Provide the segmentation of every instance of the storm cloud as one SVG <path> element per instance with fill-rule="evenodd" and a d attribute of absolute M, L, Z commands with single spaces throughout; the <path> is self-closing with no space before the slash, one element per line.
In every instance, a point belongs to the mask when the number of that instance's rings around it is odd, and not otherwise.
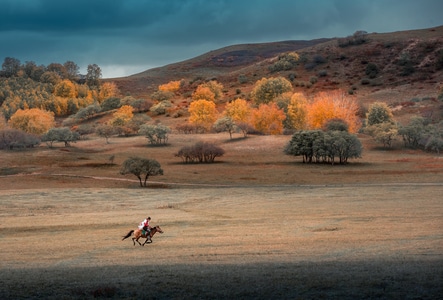
<path fill-rule="evenodd" d="M 95 63 L 102 67 L 104 77 L 124 76 L 194 57 L 211 50 L 235 44 L 266 42 L 285 40 L 302 40 L 329 37 L 341 37 L 349 35 L 358 30 L 373 32 L 386 32 L 442 26 L 443 1 L 437 0 L 292 0 L 89 0 L 0 0 L 0 60 L 9 57 L 17 58 L 23 62 L 30 61 L 46 65 L 53 62 L 75 61 L 84 73 L 88 64 Z"/>

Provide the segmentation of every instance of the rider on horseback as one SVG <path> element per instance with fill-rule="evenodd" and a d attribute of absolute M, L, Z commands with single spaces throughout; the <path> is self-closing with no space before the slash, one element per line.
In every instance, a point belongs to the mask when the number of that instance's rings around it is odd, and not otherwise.
<path fill-rule="evenodd" d="M 147 237 L 150 233 L 151 229 L 151 227 L 149 223 L 151 219 L 152 218 L 148 217 L 140 223 L 138 227 L 141 230 L 143 230 L 143 234 L 145 234 L 146 232 Z"/>

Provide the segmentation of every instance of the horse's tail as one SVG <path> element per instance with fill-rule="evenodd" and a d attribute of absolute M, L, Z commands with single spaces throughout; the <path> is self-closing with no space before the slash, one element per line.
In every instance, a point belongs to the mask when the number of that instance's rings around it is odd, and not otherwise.
<path fill-rule="evenodd" d="M 123 240 L 131 236 L 134 231 L 135 230 L 130 230 L 132 231 L 129 231 L 127 235 L 122 238 L 122 240 Z"/>

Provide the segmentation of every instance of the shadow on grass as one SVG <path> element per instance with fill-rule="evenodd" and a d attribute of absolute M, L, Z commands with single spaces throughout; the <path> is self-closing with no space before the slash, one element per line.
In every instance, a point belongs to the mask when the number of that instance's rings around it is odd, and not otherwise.
<path fill-rule="evenodd" d="M 215 261 L 200 264 L 158 265 L 154 263 L 137 266 L 112 266 L 84 268 L 59 267 L 39 269 L 12 269 L 2 270 L 0 277 L 0 299 L 13 299 L 24 298 L 40 299 L 119 298 L 144 299 L 436 299 L 443 295 L 443 259 L 425 260 L 368 260 L 357 262 L 334 261 L 320 262 L 311 262 L 307 261 L 292 263 L 219 264 Z"/>

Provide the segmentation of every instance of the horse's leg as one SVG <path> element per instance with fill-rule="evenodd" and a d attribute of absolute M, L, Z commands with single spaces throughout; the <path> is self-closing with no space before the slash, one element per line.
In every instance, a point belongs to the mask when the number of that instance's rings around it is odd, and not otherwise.
<path fill-rule="evenodd" d="M 133 240 L 133 244 L 135 247 L 135 237 L 131 239 Z"/>

